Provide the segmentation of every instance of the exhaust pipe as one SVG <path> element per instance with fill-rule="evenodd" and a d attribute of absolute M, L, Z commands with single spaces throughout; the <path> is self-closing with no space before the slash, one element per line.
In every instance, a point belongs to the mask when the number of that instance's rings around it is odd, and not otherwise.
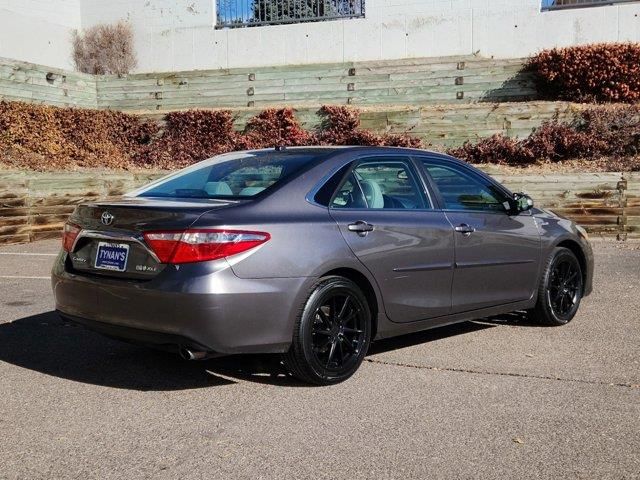
<path fill-rule="evenodd" d="M 183 359 L 191 361 L 194 360 L 203 360 L 209 356 L 209 352 L 199 351 L 194 351 L 189 349 L 185 347 L 181 347 L 179 350 L 180 355 Z"/>

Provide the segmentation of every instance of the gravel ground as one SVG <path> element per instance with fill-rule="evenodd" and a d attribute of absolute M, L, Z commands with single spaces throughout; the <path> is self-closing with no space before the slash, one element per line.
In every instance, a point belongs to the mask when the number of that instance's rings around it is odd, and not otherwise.
<path fill-rule="evenodd" d="M 269 356 L 238 356 L 193 363 L 166 354 L 114 341 L 59 320 L 53 312 L 48 274 L 58 242 L 45 242 L 0 248 L 0 478 L 217 478 L 224 479 L 247 478 L 403 478 L 543 478 L 622 479 L 640 478 L 640 243 L 595 241 L 596 263 L 595 289 L 571 324 L 560 328 L 543 328 L 530 324 L 525 316 L 516 314 L 446 327 L 377 343 L 353 379 L 334 387 L 308 387 L 280 374 L 277 358 Z"/>

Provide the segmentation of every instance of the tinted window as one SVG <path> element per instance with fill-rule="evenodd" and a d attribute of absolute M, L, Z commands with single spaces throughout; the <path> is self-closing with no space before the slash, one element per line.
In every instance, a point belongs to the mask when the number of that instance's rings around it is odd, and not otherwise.
<path fill-rule="evenodd" d="M 250 198 L 290 177 L 322 157 L 318 154 L 272 151 L 274 152 L 238 153 L 221 155 L 183 170 L 152 185 L 138 192 L 134 192 L 137 196 L 183 198 Z"/>
<path fill-rule="evenodd" d="M 336 193 L 331 204 L 331 207 L 336 208 L 367 208 L 367 204 L 362 191 L 353 173 L 351 173 Z"/>
<path fill-rule="evenodd" d="M 340 188 L 334 198 L 331 205 L 334 208 L 404 209 L 411 209 L 426 208 L 416 180 L 408 164 L 404 161 L 382 161 L 372 162 L 368 161 L 357 166 Z"/>
<path fill-rule="evenodd" d="M 505 212 L 508 207 L 507 198 L 501 190 L 482 177 L 460 167 L 446 165 L 434 164 L 424 161 L 424 165 L 426 169 L 438 188 L 445 204 L 445 209 L 484 211 L 494 211 Z"/>
<path fill-rule="evenodd" d="M 352 167 L 349 163 L 341 168 L 320 188 L 318 190 L 314 197 L 315 202 L 321 205 L 325 206 L 329 206 L 334 193 L 338 187 L 347 171 Z"/>

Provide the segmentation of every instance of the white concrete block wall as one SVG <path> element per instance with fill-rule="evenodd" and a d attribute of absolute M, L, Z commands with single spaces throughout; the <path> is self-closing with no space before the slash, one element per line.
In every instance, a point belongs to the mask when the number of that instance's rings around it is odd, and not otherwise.
<path fill-rule="evenodd" d="M 60 67 L 70 67 L 70 31 L 79 26 L 86 28 L 99 23 L 111 23 L 125 18 L 133 25 L 140 72 L 188 70 L 331 62 L 376 60 L 472 54 L 505 58 L 527 56 L 543 48 L 606 41 L 640 41 L 640 2 L 619 5 L 548 12 L 540 12 L 540 0 L 367 0 L 367 18 L 300 24 L 233 29 L 215 29 L 215 0 L 0 0 L 0 55 Z"/>
<path fill-rule="evenodd" d="M 122 19 L 131 21 L 134 25 L 152 29 L 167 29 L 188 28 L 198 26 L 213 26 L 214 20 L 215 0 L 84 0 L 80 0 L 83 28 L 99 23 L 110 23 Z"/>
<path fill-rule="evenodd" d="M 138 71 L 189 70 L 332 62 L 378 60 L 472 54 L 506 58 L 527 56 L 543 48 L 604 41 L 640 40 L 640 2 L 621 5 L 548 12 L 540 12 L 540 0 L 367 0 L 367 18 L 314 23 L 217 30 L 213 28 L 215 21 L 215 0 L 148 0 L 144 1 L 118 0 L 107 2 L 99 0 L 82 0 L 82 27 L 100 22 L 127 19 L 134 25 L 139 63 Z"/>
<path fill-rule="evenodd" d="M 81 0 L 81 15 L 83 29 L 102 23 L 114 23 L 120 20 L 128 20 L 135 30 L 135 45 L 139 61 L 138 71 L 153 71 L 191 69 L 198 65 L 209 65 L 211 69 L 221 61 L 212 50 L 215 45 L 212 41 L 214 34 L 215 0 Z"/>
<path fill-rule="evenodd" d="M 72 33 L 74 29 L 80 28 L 81 20 L 80 0 L 0 0 L 0 56 L 60 68 L 70 69 L 73 67 L 71 53 L 71 43 Z"/>

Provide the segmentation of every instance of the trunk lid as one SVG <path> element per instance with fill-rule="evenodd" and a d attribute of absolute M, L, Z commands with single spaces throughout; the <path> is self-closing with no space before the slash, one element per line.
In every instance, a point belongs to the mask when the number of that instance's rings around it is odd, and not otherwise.
<path fill-rule="evenodd" d="M 82 228 L 68 259 L 66 267 L 71 273 L 107 276 L 117 278 L 140 280 L 151 280 L 167 266 L 159 262 L 152 250 L 145 243 L 143 233 L 147 231 L 164 230 L 183 230 L 189 228 L 203 213 L 231 207 L 240 202 L 235 201 L 162 199 L 138 198 L 124 198 L 116 201 L 87 203 L 79 205 L 68 221 Z"/>

